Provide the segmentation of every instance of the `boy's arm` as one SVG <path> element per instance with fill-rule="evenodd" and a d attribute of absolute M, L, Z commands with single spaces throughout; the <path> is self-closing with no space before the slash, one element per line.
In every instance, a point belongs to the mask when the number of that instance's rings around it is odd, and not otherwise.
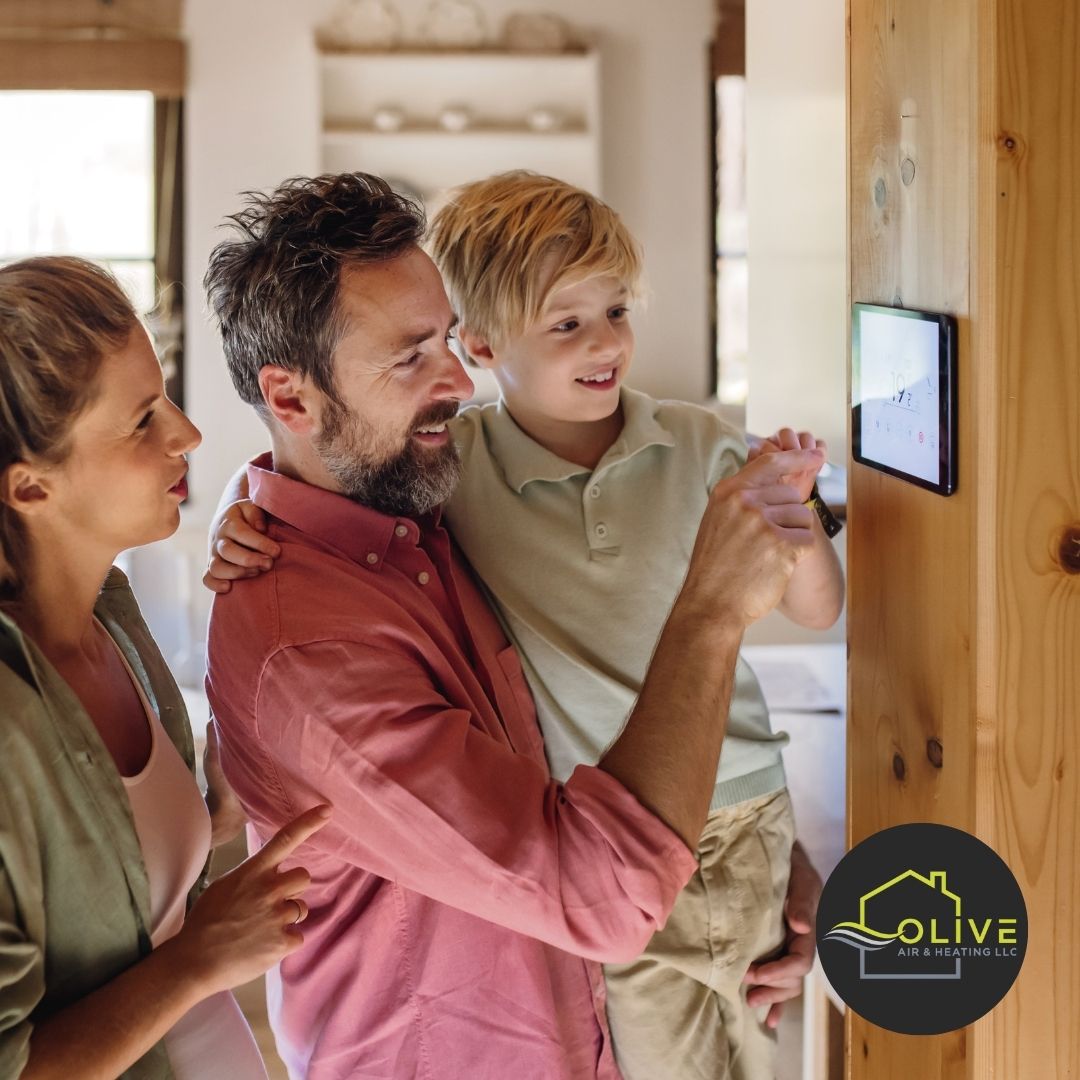
<path fill-rule="evenodd" d="M 835 623 L 843 608 L 845 589 L 843 570 L 832 543 L 815 514 L 812 528 L 814 541 L 812 550 L 795 569 L 778 607 L 793 622 L 812 629 L 826 629 Z"/>

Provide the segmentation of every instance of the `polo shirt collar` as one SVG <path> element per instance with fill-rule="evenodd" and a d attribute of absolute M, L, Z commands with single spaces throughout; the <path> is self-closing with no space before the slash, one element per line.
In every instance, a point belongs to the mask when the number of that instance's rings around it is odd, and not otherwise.
<path fill-rule="evenodd" d="M 380 571 L 394 539 L 415 546 L 420 541 L 420 525 L 412 519 L 385 514 L 362 505 L 343 495 L 291 478 L 273 470 L 272 455 L 267 453 L 253 460 L 247 467 L 250 498 L 255 504 L 274 517 L 306 534 L 331 545 L 357 563 L 374 571 Z M 442 511 L 437 510 L 428 520 L 437 525 Z"/>
<path fill-rule="evenodd" d="M 656 401 L 641 393 L 623 386 L 620 392 L 624 423 L 619 436 L 600 461 L 595 470 L 567 461 L 538 444 L 517 425 L 503 400 L 499 400 L 488 429 L 488 435 L 493 453 L 501 466 L 508 484 L 519 493 L 532 481 L 560 482 L 573 476 L 597 474 L 632 457 L 650 445 L 675 446 L 674 435 L 656 418 Z"/>

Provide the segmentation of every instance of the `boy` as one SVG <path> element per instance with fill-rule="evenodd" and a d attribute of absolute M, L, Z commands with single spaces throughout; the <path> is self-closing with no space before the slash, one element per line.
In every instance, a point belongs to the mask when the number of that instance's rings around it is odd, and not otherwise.
<path fill-rule="evenodd" d="M 460 321 L 457 335 L 468 358 L 493 372 L 502 393 L 498 404 L 463 411 L 453 424 L 464 467 L 462 479 L 446 510 L 453 534 L 484 582 L 518 650 L 535 702 L 553 777 L 564 781 L 579 763 L 595 763 L 618 733 L 637 696 L 653 647 L 681 584 L 710 489 L 747 460 L 744 438 L 705 408 L 678 402 L 658 402 L 622 386 L 634 352 L 628 306 L 640 291 L 641 261 L 637 245 L 615 213 L 598 199 L 557 180 L 512 172 L 459 188 L 432 222 L 430 247 Z M 752 964 L 785 944 L 784 906 L 795 830 L 780 755 L 787 736 L 771 733 L 764 699 L 749 667 L 740 660 L 710 818 L 698 846 L 700 869 L 682 894 L 666 925 L 634 964 L 607 966 L 608 1014 L 616 1057 L 626 1080 L 686 1080 L 691 1077 L 772 1078 L 773 1032 L 748 1004 L 743 979 Z M 826 627 L 836 620 L 843 601 L 842 573 L 828 538 L 815 522 L 815 550 L 797 568 L 780 608 L 802 625 Z M 762 449 L 821 445 L 785 429 Z M 809 498 L 814 475 L 791 478 Z"/>

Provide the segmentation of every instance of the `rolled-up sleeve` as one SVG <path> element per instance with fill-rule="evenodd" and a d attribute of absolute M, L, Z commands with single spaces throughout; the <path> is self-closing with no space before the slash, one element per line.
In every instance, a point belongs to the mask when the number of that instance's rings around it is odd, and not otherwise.
<path fill-rule="evenodd" d="M 552 781 L 542 763 L 514 749 L 502 732 L 487 732 L 467 710 L 449 704 L 422 660 L 364 643 L 328 641 L 282 648 L 263 667 L 255 710 L 260 741 L 285 784 L 293 812 L 322 798 L 335 806 L 332 823 L 312 840 L 322 851 L 426 896 L 589 959 L 613 962 L 635 958 L 666 917 L 697 863 L 681 839 L 644 807 L 613 777 L 596 768 L 580 766 L 564 786 Z"/>

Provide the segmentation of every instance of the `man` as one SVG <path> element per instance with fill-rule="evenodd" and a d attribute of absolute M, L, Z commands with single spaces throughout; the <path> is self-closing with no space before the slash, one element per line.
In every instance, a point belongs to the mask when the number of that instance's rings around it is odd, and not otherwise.
<path fill-rule="evenodd" d="M 281 549 L 275 570 L 216 600 L 210 629 L 208 691 L 221 732 L 223 766 L 261 837 L 302 808 L 323 801 L 334 804 L 334 820 L 303 853 L 313 879 L 305 949 L 283 963 L 271 993 L 278 1046 L 294 1077 L 615 1078 L 597 961 L 631 960 L 661 924 L 695 866 L 691 852 L 709 807 L 739 641 L 747 624 L 772 609 L 812 540 L 810 513 L 783 479 L 821 462 L 817 451 L 789 451 L 764 457 L 714 489 L 683 589 L 663 630 L 644 688 L 622 734 L 596 767 L 579 767 L 564 786 L 551 781 L 520 663 L 438 517 L 460 468 L 445 426 L 473 387 L 446 342 L 455 321 L 436 269 L 419 247 L 423 215 L 376 178 L 357 174 L 289 182 L 234 217 L 240 235 L 215 249 L 206 282 L 235 386 L 268 424 L 274 452 L 248 469 L 251 500 L 270 516 L 269 536 Z"/>

